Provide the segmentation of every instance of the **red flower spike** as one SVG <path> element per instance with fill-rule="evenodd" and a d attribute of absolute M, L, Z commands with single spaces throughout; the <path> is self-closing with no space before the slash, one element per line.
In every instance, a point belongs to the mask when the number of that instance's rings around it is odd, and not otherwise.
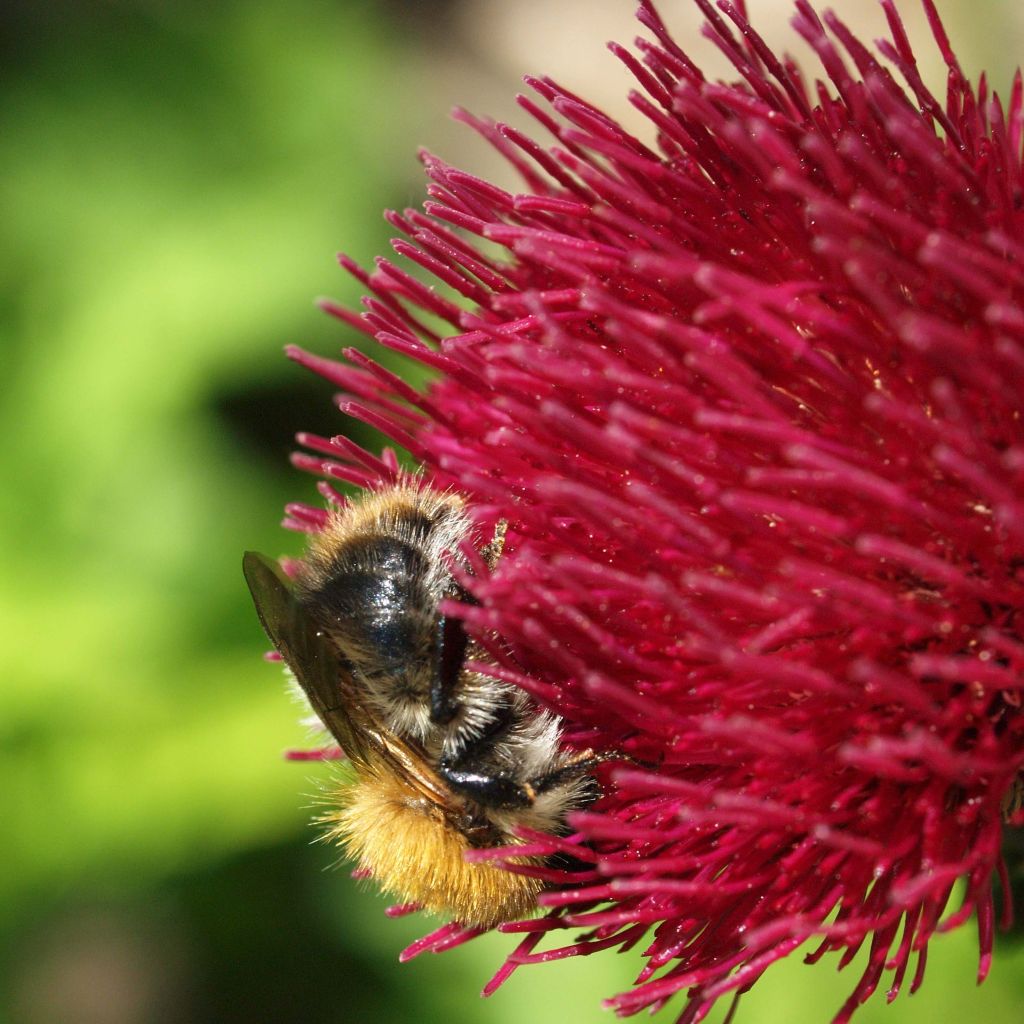
<path fill-rule="evenodd" d="M 921 983 L 930 937 L 977 915 L 982 979 L 992 958 L 994 876 L 1009 889 L 999 850 L 1005 822 L 1020 823 L 1024 670 L 1024 250 L 1016 241 L 1024 227 L 1024 91 L 1018 74 L 1005 103 L 983 83 L 972 92 L 930 0 L 923 4 L 949 74 L 945 103 L 926 90 L 894 3 L 882 2 L 892 37 L 872 53 L 831 13 L 820 19 L 806 0 L 797 0 L 793 26 L 819 57 L 825 76 L 811 85 L 790 61 L 779 59 L 748 24 L 741 4 L 700 0 L 708 35 L 736 67 L 739 85 L 711 84 L 669 34 L 650 0 L 637 13 L 652 38 L 611 48 L 637 81 L 629 100 L 654 129 L 649 145 L 549 78 L 525 80 L 537 98 L 518 98 L 554 144 L 457 112 L 519 170 L 527 192 L 515 196 L 424 153 L 430 202 L 388 219 L 401 236 L 371 272 L 340 259 L 369 292 L 361 316 L 323 300 L 325 311 L 438 372 L 424 396 L 353 349 L 340 364 L 290 348 L 289 355 L 345 390 L 338 405 L 408 447 L 438 484 L 465 491 L 487 521 L 509 520 L 509 543 L 496 571 L 464 577 L 478 603 L 461 613 L 506 678 L 563 716 L 567 745 L 628 753 L 634 766 L 599 769 L 603 799 L 571 817 L 572 837 L 530 834 L 528 846 L 473 853 L 483 861 L 571 853 L 578 868 L 545 867 L 547 916 L 500 927 L 526 936 L 485 990 L 490 993 L 521 965 L 640 944 L 648 961 L 635 988 L 608 1001 L 622 1015 L 656 1007 L 686 989 L 685 1023 L 703 1019 L 720 996 L 745 992 L 771 964 L 811 941 L 808 963 L 836 951 L 843 967 L 865 946 L 868 965 L 835 1020 L 844 1021 L 880 985 L 890 1000 Z M 395 478 L 394 453 L 373 457 L 346 440 L 300 435 L 299 468 L 362 485 Z M 480 932 L 449 923 L 407 949 L 403 959 L 461 944 Z M 288 525 L 316 532 L 325 512 L 289 505 Z M 565 944 L 536 952 L 539 939 L 564 928 L 584 929 Z M 946 912 L 958 881 L 964 903 Z"/>

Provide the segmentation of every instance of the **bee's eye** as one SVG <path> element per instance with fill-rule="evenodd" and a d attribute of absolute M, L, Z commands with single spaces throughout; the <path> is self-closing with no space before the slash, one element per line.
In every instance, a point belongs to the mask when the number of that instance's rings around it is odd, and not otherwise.
<path fill-rule="evenodd" d="M 451 721 L 458 709 L 455 692 L 464 661 L 468 639 L 461 620 L 448 616 L 442 616 L 438 621 L 437 642 L 437 660 L 431 691 L 431 720 L 437 724 L 445 724 Z"/>

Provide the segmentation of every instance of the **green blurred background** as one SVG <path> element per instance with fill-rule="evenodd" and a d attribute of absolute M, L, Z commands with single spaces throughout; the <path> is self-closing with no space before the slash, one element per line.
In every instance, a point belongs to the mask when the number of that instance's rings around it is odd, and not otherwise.
<path fill-rule="evenodd" d="M 336 247 L 366 261 L 388 245 L 381 209 L 419 203 L 423 187 L 414 147 L 424 143 L 482 173 L 503 174 L 483 148 L 444 120 L 453 101 L 507 117 L 520 72 L 550 71 L 604 101 L 627 87 L 600 42 L 633 35 L 628 0 L 557 4 L 391 0 L 384 2 L 96 0 L 5 5 L 0 43 L 0 633 L 4 671 L 0 705 L 0 1023 L 138 1024 L 142 1022 L 607 1021 L 598 999 L 627 986 L 640 961 L 611 954 L 521 971 L 488 1003 L 477 994 L 515 940 L 501 935 L 399 967 L 396 953 L 429 925 L 384 917 L 386 901 L 351 881 L 307 825 L 322 771 L 281 760 L 281 750 L 304 741 L 278 667 L 259 660 L 265 645 L 240 576 L 242 549 L 297 553 L 300 542 L 276 526 L 285 500 L 314 500 L 313 482 L 290 470 L 286 456 L 295 429 L 337 433 L 347 427 L 330 403 L 330 389 L 283 360 L 281 346 L 294 341 L 328 355 L 355 338 L 310 306 L 319 293 L 354 303 L 359 295 L 332 262 Z M 974 991 L 974 938 L 968 929 L 935 942 L 924 992 L 889 1009 L 873 1000 L 858 1021 L 1019 1020 L 1024 999 L 1024 953 L 1004 942 L 991 981 Z M 855 965 L 837 979 L 826 963 L 810 970 L 794 962 L 771 972 L 741 1007 L 740 1022 L 828 1021 L 854 982 Z M 1008 3 L 973 3 L 975 24 L 997 15 L 1006 31 L 972 32 L 961 51 L 969 68 L 987 60 L 1001 85 L 1010 73 L 1007 39 L 1021 39 Z"/>

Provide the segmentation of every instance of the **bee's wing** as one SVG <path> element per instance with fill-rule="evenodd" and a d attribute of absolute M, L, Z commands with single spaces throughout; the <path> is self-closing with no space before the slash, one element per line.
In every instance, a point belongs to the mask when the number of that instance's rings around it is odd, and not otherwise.
<path fill-rule="evenodd" d="M 243 571 L 264 630 L 295 676 L 316 714 L 337 740 L 348 758 L 357 765 L 367 763 L 371 744 L 379 747 L 379 739 L 362 721 L 358 704 L 351 699 L 352 685 L 351 678 L 326 637 L 316 626 L 296 599 L 289 581 L 274 561 L 256 552 L 246 552 L 243 559 Z"/>
<path fill-rule="evenodd" d="M 296 599 L 289 581 L 275 562 L 256 552 L 246 552 L 243 561 L 243 571 L 264 630 L 295 676 L 316 714 L 337 740 L 348 758 L 358 768 L 382 762 L 424 797 L 444 808 L 450 804 L 453 796 L 430 767 L 421 753 L 379 725 L 358 700 L 352 678 L 323 632 L 319 630 Z"/>

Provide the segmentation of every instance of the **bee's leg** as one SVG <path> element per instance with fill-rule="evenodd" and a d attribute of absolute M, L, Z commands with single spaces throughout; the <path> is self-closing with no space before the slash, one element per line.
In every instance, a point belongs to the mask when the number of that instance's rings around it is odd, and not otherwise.
<path fill-rule="evenodd" d="M 496 523 L 492 539 L 480 552 L 489 570 L 494 571 L 503 550 L 507 528 L 507 521 L 503 519 Z"/>
<path fill-rule="evenodd" d="M 484 807 L 495 809 L 508 809 L 530 807 L 535 800 L 536 794 L 531 787 L 522 785 L 513 778 L 499 772 L 490 772 L 485 769 L 477 770 L 467 767 L 446 766 L 442 763 L 439 769 L 439 773 L 444 781 L 454 790 L 461 795 Z"/>
<path fill-rule="evenodd" d="M 555 787 L 587 775 L 600 764 L 612 761 L 627 761 L 632 760 L 618 752 L 597 753 L 588 750 L 573 756 L 567 763 L 550 772 L 530 780 L 525 784 L 536 794 L 543 793 Z"/>
<path fill-rule="evenodd" d="M 484 731 L 456 750 L 444 753 L 439 759 L 438 772 L 452 789 L 482 806 L 497 809 L 505 809 L 529 807 L 537 795 L 532 788 L 524 785 L 506 770 L 494 763 L 493 754 L 495 739 L 507 730 L 514 721 L 513 707 L 507 705 L 498 709 Z"/>
<path fill-rule="evenodd" d="M 482 755 L 486 748 L 486 743 L 481 743 L 463 752 L 459 758 L 453 761 L 442 758 L 439 767 L 439 774 L 456 791 L 483 806 L 496 809 L 512 809 L 532 806 L 539 795 L 557 786 L 585 776 L 598 765 L 607 761 L 623 759 L 619 753 L 597 754 L 587 751 L 552 771 L 528 780 L 520 781 L 486 762 Z"/>
<path fill-rule="evenodd" d="M 459 710 L 455 696 L 465 659 L 468 641 L 463 624 L 459 619 L 448 616 L 439 617 L 435 649 L 436 661 L 430 696 L 430 709 L 431 721 L 438 725 L 447 725 Z M 507 529 L 507 521 L 503 519 L 496 524 L 492 539 L 480 552 L 489 570 L 493 571 L 502 553 Z M 467 604 L 474 605 L 480 603 L 460 586 L 454 586 L 449 596 L 456 597 Z M 497 723 L 498 728 L 504 728 L 504 719 Z"/>

